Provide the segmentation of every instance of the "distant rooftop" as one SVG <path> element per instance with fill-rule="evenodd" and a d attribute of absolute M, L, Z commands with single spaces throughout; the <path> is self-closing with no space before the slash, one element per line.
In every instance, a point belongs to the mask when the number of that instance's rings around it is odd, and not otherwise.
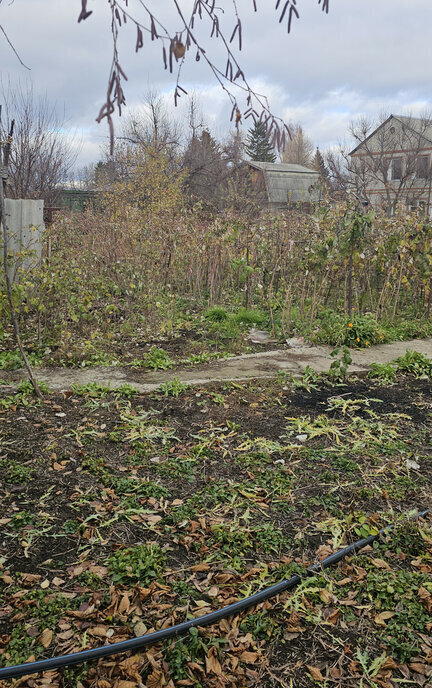
<path fill-rule="evenodd" d="M 432 144 L 432 120 L 428 117 L 417 117 L 397 115 L 391 114 L 388 118 L 377 127 L 348 154 L 352 155 L 355 153 L 370 139 L 381 129 L 387 125 L 392 120 L 396 120 L 402 123 L 407 128 L 419 135 L 423 139 Z"/>
<path fill-rule="evenodd" d="M 289 163 L 272 163 L 268 162 L 246 161 L 249 165 L 257 169 L 260 169 L 267 172 L 280 173 L 301 173 L 318 174 L 316 170 L 303 166 L 299 164 Z"/>

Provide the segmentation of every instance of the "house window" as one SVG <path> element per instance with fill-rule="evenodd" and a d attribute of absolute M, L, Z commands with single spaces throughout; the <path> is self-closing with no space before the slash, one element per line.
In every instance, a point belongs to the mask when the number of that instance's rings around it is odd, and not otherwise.
<path fill-rule="evenodd" d="M 395 158 L 392 160 L 391 167 L 391 179 L 394 180 L 401 180 L 402 176 L 402 158 Z"/>
<path fill-rule="evenodd" d="M 422 179 L 426 179 L 428 176 L 429 160 L 429 156 L 425 155 L 424 155 L 417 157 L 417 172 L 416 174 L 417 178 Z"/>
<path fill-rule="evenodd" d="M 419 210 L 419 211 L 423 216 L 427 215 L 427 203 L 424 201 L 419 201 L 419 206 L 418 204 Z"/>

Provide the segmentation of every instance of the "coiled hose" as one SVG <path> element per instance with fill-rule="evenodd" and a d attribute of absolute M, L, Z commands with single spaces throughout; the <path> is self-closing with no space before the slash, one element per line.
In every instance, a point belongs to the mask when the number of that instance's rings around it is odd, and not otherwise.
<path fill-rule="evenodd" d="M 171 627 L 135 638 L 105 646 L 70 654 L 12 666 L 0 669 L 0 679 L 8 679 L 17 678 L 24 675 L 57 669 L 67 666 L 78 664 L 125 652 L 139 649 L 162 641 L 187 632 L 190 628 L 207 626 L 240 612 L 292 588 L 302 581 L 302 577 L 296 574 L 255 594 L 200 617 L 194 618 Z M 361 539 L 329 556 L 306 569 L 306 574 L 310 576 L 337 563 L 347 556 L 356 552 L 371 544 L 381 535 L 391 532 L 397 524 L 391 524 L 381 529 L 377 534 Z M 430 513 L 431 509 L 427 509 L 407 519 L 411 520 L 423 517 Z"/>

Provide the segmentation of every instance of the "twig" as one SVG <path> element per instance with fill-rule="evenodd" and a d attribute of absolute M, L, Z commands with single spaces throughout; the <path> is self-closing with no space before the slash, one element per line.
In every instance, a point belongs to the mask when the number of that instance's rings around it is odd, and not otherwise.
<path fill-rule="evenodd" d="M 6 40 L 14 53 L 22 66 L 26 68 L 27 70 L 31 71 L 31 68 L 30 68 L 23 62 L 14 46 L 10 40 L 6 32 L 1 24 L 0 25 L 0 29 L 4 35 L 6 39 Z"/>

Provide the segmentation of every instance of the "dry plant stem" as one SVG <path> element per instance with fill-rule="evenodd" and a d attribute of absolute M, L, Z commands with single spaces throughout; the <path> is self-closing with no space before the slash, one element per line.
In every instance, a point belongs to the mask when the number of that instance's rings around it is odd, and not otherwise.
<path fill-rule="evenodd" d="M 27 372 L 30 381 L 38 398 L 42 400 L 42 395 L 23 347 L 21 339 L 18 321 L 13 301 L 12 292 L 12 287 L 8 270 L 8 230 L 6 222 L 6 215 L 4 195 L 4 185 L 2 180 L 0 183 L 0 224 L 2 225 L 3 243 L 3 264 L 8 302 L 9 304 L 15 339 Z"/>
<path fill-rule="evenodd" d="M 381 316 L 384 309 L 386 292 L 387 292 L 391 273 L 393 266 L 390 266 L 386 273 L 383 285 L 378 300 L 376 311 L 376 319 L 378 320 Z"/>
<path fill-rule="evenodd" d="M 396 288 L 394 298 L 393 309 L 391 318 L 391 322 L 393 322 L 395 318 L 400 295 L 400 291 L 401 287 L 403 272 L 403 263 L 401 259 L 397 286 Z"/>
<path fill-rule="evenodd" d="M 292 286 L 290 283 L 286 288 L 286 293 L 283 306 L 281 319 L 282 325 L 282 331 L 285 338 L 290 334 L 291 320 L 291 315 L 292 293 Z"/>
<path fill-rule="evenodd" d="M 432 278 L 431 276 L 429 283 L 429 289 L 427 299 L 426 314 L 426 318 L 429 318 L 430 316 L 432 301 Z"/>
<path fill-rule="evenodd" d="M 274 338 L 276 330 L 275 327 L 274 312 L 272 302 L 274 281 L 276 273 L 279 269 L 279 256 L 275 263 L 274 269 L 273 269 L 270 283 L 268 293 L 268 304 L 271 321 L 272 326 L 271 333 Z"/>

